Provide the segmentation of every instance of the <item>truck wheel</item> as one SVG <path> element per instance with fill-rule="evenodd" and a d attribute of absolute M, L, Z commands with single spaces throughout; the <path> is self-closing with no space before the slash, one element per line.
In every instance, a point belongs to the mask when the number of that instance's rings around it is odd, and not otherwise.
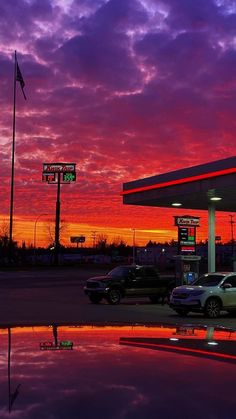
<path fill-rule="evenodd" d="M 149 298 L 151 302 L 151 303 L 155 304 L 159 302 L 160 296 L 149 296 Z"/>
<path fill-rule="evenodd" d="M 219 317 L 219 316 L 221 309 L 221 305 L 220 301 L 216 298 L 212 298 L 214 297 L 210 298 L 209 298 L 206 303 L 204 309 L 205 316 L 211 318 L 215 318 Z"/>
<path fill-rule="evenodd" d="M 176 313 L 181 316 L 187 316 L 189 312 L 189 310 L 185 309 L 175 309 Z"/>
<path fill-rule="evenodd" d="M 91 303 L 96 304 L 100 303 L 102 299 L 103 298 L 99 295 L 90 295 L 89 298 L 91 302 Z"/>
<path fill-rule="evenodd" d="M 117 289 L 111 289 L 108 293 L 107 299 L 110 304 L 116 305 L 120 303 L 121 297 L 121 292 Z"/>

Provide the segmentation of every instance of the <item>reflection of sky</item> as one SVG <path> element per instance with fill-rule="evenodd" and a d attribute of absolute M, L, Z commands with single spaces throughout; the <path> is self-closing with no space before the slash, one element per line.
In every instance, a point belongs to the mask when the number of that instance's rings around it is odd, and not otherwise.
<path fill-rule="evenodd" d="M 164 352 L 118 345 L 120 336 L 137 335 L 145 335 L 144 331 L 106 330 L 63 330 L 58 327 L 58 340 L 72 340 L 75 348 L 71 351 L 39 351 L 39 342 L 53 340 L 52 332 L 48 330 L 27 329 L 27 333 L 22 330 L 18 333 L 12 332 L 11 369 L 11 385 L 12 391 L 21 383 L 20 393 L 14 404 L 10 417 L 26 419 L 48 418 L 52 419 L 69 418 L 80 418 L 84 419 L 98 417 L 102 419 L 183 418 L 201 418 L 234 419 L 235 381 L 236 365 L 190 356 Z M 8 418 L 7 351 L 7 334 L 1 334 L 0 367 L 0 415 L 2 419 Z M 155 332 L 149 330 L 147 336 Z M 160 337 L 161 333 L 155 335 Z"/>

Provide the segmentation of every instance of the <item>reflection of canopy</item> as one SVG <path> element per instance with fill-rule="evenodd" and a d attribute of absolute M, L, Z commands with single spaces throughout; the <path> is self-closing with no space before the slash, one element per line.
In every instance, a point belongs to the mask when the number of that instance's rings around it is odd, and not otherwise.
<path fill-rule="evenodd" d="M 209 218 L 208 248 L 209 260 L 208 266 L 210 271 L 215 271 L 215 205 L 217 210 L 224 211 L 236 211 L 236 195 L 235 191 L 236 179 L 236 156 L 233 157 L 209 163 L 183 169 L 130 182 L 124 183 L 122 195 L 124 204 L 173 208 L 173 203 L 177 203 L 181 204 L 181 208 L 199 210 L 208 210 Z M 220 198 L 219 201 L 214 199 Z"/>
<path fill-rule="evenodd" d="M 220 361 L 231 362 L 236 364 L 236 341 L 225 341 L 213 342 L 218 345 L 211 346 L 210 343 L 213 343 L 202 339 L 177 339 L 149 338 L 130 338 L 120 337 L 120 344 L 123 345 L 146 348 L 148 349 L 169 351 L 186 355 L 190 355 L 204 357 L 214 359 Z"/>

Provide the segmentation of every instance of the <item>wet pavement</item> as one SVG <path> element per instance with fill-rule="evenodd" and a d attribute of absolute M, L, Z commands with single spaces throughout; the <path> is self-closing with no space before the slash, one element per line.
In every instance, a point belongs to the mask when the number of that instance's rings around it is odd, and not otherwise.
<path fill-rule="evenodd" d="M 53 324 L 49 326 L 31 327 L 16 327 L 0 328 L 0 419 L 12 418 L 33 419 L 37 418 L 76 419 L 91 419 L 95 417 L 106 419 L 155 419 L 159 417 L 163 419 L 197 419 L 201 418 L 230 419 L 235 418 L 235 392 L 234 388 L 236 369 L 236 333 L 224 328 L 200 328 L 189 326 L 151 326 L 103 325 L 97 326 L 93 324 L 68 326 Z"/>
<path fill-rule="evenodd" d="M 236 318 L 225 313 L 215 320 L 207 320 L 200 314 L 192 314 L 184 318 L 179 317 L 168 305 L 152 304 L 146 298 L 124 299 L 120 305 L 114 306 L 104 303 L 92 305 L 82 291 L 87 278 L 94 275 L 94 271 L 75 269 L 51 269 L 14 272 L 0 272 L 0 418 L 42 419 L 93 419 L 97 417 L 104 419 L 155 419 L 159 417 L 163 419 L 199 419 L 199 417 L 221 419 L 235 419 L 234 385 L 236 372 Z"/>

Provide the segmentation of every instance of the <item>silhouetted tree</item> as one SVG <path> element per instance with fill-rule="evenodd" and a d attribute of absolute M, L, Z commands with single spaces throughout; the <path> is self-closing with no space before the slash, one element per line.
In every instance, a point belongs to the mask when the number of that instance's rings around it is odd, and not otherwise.
<path fill-rule="evenodd" d="M 60 239 L 60 244 L 61 246 L 65 245 L 68 240 L 68 237 L 69 225 L 65 220 L 61 220 L 60 223 L 59 235 Z M 46 229 L 49 243 L 49 247 L 51 247 L 54 245 L 55 235 L 55 222 L 48 222 L 50 223 L 46 223 Z"/>
<path fill-rule="evenodd" d="M 105 251 L 107 249 L 108 245 L 107 243 L 108 239 L 107 235 L 103 234 L 101 234 L 97 236 L 97 242 L 96 246 L 98 250 L 103 251 Z"/>

